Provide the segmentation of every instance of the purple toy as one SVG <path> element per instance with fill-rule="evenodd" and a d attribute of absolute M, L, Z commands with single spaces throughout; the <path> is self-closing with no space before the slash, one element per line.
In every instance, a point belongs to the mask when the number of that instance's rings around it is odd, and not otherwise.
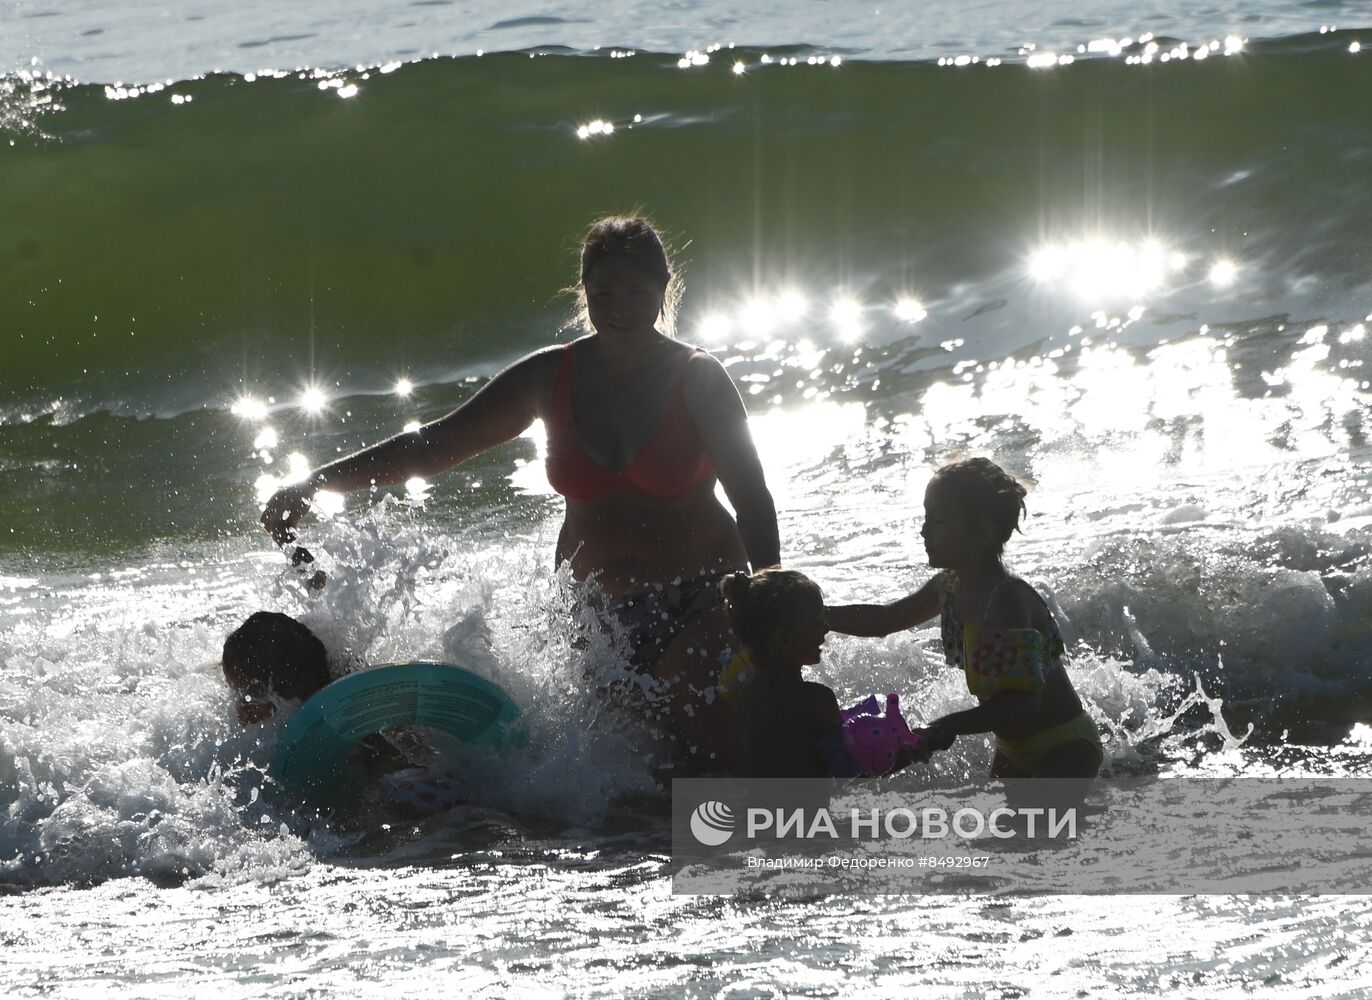
<path fill-rule="evenodd" d="M 882 712 L 876 695 L 872 694 L 862 701 L 855 704 L 849 708 L 841 709 L 841 717 L 844 725 L 852 719 L 863 716 L 879 716 Z"/>
<path fill-rule="evenodd" d="M 877 776 L 889 773 L 894 767 L 898 753 L 903 746 L 918 752 L 926 743 L 926 729 L 911 730 L 900 711 L 898 694 L 890 693 L 887 697 L 884 715 L 878 713 L 878 698 L 874 695 L 841 712 L 843 745 L 856 770 L 856 774 Z"/>

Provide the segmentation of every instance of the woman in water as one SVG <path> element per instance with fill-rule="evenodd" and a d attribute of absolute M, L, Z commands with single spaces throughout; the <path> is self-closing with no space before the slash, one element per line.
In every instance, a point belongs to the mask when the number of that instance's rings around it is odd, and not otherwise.
<path fill-rule="evenodd" d="M 540 418 L 548 434 L 546 470 L 551 485 L 567 498 L 555 556 L 579 580 L 593 579 L 605 596 L 599 611 L 618 620 L 630 640 L 632 666 L 665 684 L 673 730 L 686 753 L 708 767 L 728 764 L 737 753 L 729 704 L 715 695 L 720 659 L 732 642 L 717 583 L 726 572 L 780 562 L 776 517 L 739 394 L 719 361 L 670 337 L 678 288 L 668 255 L 655 229 L 641 217 L 611 217 L 595 222 L 582 244 L 579 286 L 588 334 L 570 343 L 537 350 L 503 370 L 469 400 L 444 417 L 316 469 L 301 483 L 278 490 L 263 511 L 262 522 L 279 542 L 287 541 L 317 490 L 344 492 L 432 476 L 519 435 Z M 717 480 L 736 512 L 731 516 L 714 495 Z"/>

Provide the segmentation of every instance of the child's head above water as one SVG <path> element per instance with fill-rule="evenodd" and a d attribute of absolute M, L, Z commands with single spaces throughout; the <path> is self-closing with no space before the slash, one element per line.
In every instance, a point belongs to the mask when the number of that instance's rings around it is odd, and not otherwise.
<path fill-rule="evenodd" d="M 820 647 L 828 630 L 823 595 L 817 584 L 799 572 L 780 569 L 765 569 L 751 575 L 741 571 L 727 575 L 720 584 L 733 630 L 742 643 L 750 649 L 761 665 L 768 667 L 788 667 L 819 663 Z"/>
<path fill-rule="evenodd" d="M 268 695 L 289 699 L 304 699 L 326 686 L 330 680 L 327 654 L 321 641 L 301 623 L 284 614 L 261 611 L 253 614 L 224 640 L 222 667 L 227 684 L 241 696 L 236 708 L 239 719 L 244 723 L 259 722 L 270 716 L 275 709 Z"/>
<path fill-rule="evenodd" d="M 990 460 L 978 457 L 946 465 L 937 470 L 926 489 L 924 525 L 921 532 L 931 565 L 937 568 L 948 568 L 959 562 L 988 558 L 1000 561 L 1006 542 L 1019 527 L 1021 516 L 1026 513 L 1024 501 L 1026 490 L 1016 479 Z"/>

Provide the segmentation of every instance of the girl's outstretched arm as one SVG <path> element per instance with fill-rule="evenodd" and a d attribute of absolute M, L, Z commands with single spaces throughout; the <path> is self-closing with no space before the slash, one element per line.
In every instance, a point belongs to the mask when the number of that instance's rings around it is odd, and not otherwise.
<path fill-rule="evenodd" d="M 827 624 L 832 631 L 863 637 L 879 637 L 914 627 L 936 616 L 939 610 L 938 576 L 935 576 L 917 591 L 891 604 L 863 604 L 826 607 L 825 613 Z"/>

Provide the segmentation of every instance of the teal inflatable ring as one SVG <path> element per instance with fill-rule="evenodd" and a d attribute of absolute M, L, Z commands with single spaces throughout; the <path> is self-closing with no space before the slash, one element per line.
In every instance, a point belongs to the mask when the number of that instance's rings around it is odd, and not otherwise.
<path fill-rule="evenodd" d="M 270 772 L 286 788 L 305 792 L 336 783 L 340 766 L 357 740 L 396 726 L 416 725 L 434 727 L 472 746 L 499 746 L 520 739 L 519 708 L 506 693 L 494 684 L 458 666 L 432 662 L 415 662 L 379 666 L 341 678 L 309 698 L 288 722 L 279 739 Z"/>

